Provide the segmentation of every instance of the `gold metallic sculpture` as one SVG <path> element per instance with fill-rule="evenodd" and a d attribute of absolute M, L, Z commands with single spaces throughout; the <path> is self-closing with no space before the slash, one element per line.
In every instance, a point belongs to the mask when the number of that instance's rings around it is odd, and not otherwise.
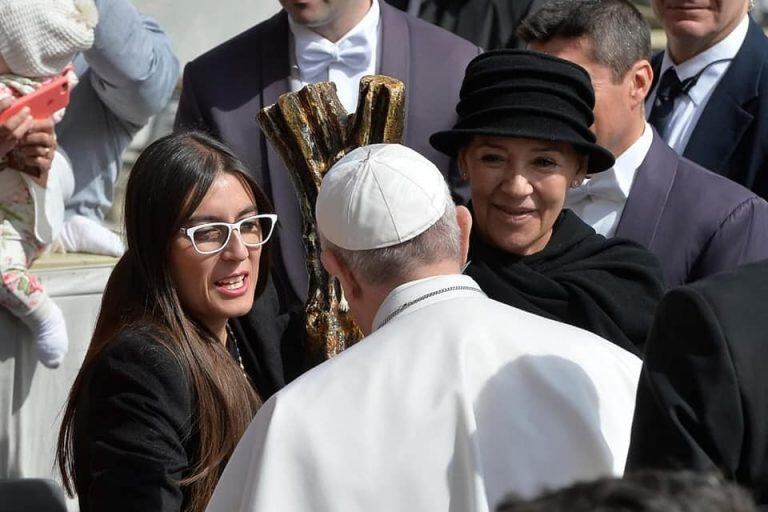
<path fill-rule="evenodd" d="M 359 98 L 355 113 L 350 116 L 337 98 L 335 86 L 331 81 L 311 84 L 294 93 L 287 93 L 280 96 L 277 103 L 261 110 L 257 118 L 262 130 L 281 157 L 291 175 L 298 197 L 303 220 L 303 240 L 306 252 L 309 281 L 309 297 L 305 306 L 307 343 L 310 363 L 316 364 L 337 354 L 360 339 L 363 335 L 350 316 L 338 281 L 328 275 L 322 267 L 314 208 L 322 178 L 335 162 L 354 148 L 375 143 L 401 143 L 403 134 L 405 113 L 405 90 L 402 81 L 381 75 L 363 77 L 360 82 Z"/>

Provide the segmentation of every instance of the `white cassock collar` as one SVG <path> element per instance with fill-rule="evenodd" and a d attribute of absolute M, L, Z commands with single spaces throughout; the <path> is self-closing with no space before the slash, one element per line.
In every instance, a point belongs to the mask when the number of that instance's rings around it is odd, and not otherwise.
<path fill-rule="evenodd" d="M 479 294 L 485 295 L 476 282 L 469 276 L 459 274 L 430 277 L 409 282 L 399 286 L 390 293 L 379 308 L 373 320 L 372 331 L 376 331 L 385 324 L 409 313 L 420 309 L 430 304 L 458 296 L 463 296 Z"/>

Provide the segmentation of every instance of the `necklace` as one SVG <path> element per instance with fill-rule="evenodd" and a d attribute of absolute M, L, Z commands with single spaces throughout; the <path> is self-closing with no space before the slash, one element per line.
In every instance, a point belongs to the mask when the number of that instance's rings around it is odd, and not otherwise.
<path fill-rule="evenodd" d="M 385 318 L 379 326 L 379 328 L 384 326 L 386 324 L 393 318 L 408 308 L 422 301 L 444 293 L 460 290 L 471 291 L 481 294 L 485 296 L 485 293 L 475 287 L 463 285 L 455 285 L 430 292 L 420 296 L 403 304 L 388 315 Z"/>
<path fill-rule="evenodd" d="M 227 322 L 226 326 L 228 337 L 232 340 L 232 344 L 234 348 L 235 357 L 243 373 L 243 374 L 247 376 L 243 363 L 237 340 L 233 330 Z"/>

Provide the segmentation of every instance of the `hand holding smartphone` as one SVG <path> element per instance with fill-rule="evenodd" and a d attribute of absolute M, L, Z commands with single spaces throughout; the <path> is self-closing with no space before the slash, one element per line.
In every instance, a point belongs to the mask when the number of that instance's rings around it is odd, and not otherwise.
<path fill-rule="evenodd" d="M 13 116 L 19 112 L 25 107 L 29 107 L 31 114 L 34 119 L 45 119 L 51 116 L 56 112 L 66 107 L 69 101 L 69 95 L 70 91 L 68 79 L 64 76 L 60 76 L 31 93 L 18 99 L 17 101 L 0 113 L 0 124 L 4 123 Z"/>

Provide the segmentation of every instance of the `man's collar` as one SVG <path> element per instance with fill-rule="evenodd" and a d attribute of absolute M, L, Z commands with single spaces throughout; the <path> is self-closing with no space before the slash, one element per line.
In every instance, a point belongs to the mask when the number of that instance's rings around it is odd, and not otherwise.
<path fill-rule="evenodd" d="M 730 34 L 716 44 L 704 51 L 677 65 L 673 62 L 668 48 L 664 53 L 661 66 L 659 70 L 659 76 L 662 76 L 667 69 L 674 66 L 679 79 L 683 81 L 696 75 L 713 62 L 734 58 L 743 44 L 749 27 L 749 18 L 747 14 Z M 694 87 L 687 93 L 696 105 L 701 103 L 708 94 L 708 89 Z M 709 69 L 704 74 L 711 70 L 713 74 L 717 71 Z"/>
<path fill-rule="evenodd" d="M 642 135 L 628 148 L 620 155 L 617 156 L 613 167 L 619 187 L 627 198 L 628 197 L 634 180 L 634 176 L 637 169 L 645 159 L 653 141 L 653 131 L 646 121 Z"/>
<path fill-rule="evenodd" d="M 477 283 L 469 276 L 457 274 L 430 277 L 402 284 L 391 291 L 380 306 L 374 318 L 372 325 L 372 333 L 380 328 L 383 324 L 401 314 L 404 315 L 432 303 L 454 297 L 458 294 L 484 294 Z"/>

